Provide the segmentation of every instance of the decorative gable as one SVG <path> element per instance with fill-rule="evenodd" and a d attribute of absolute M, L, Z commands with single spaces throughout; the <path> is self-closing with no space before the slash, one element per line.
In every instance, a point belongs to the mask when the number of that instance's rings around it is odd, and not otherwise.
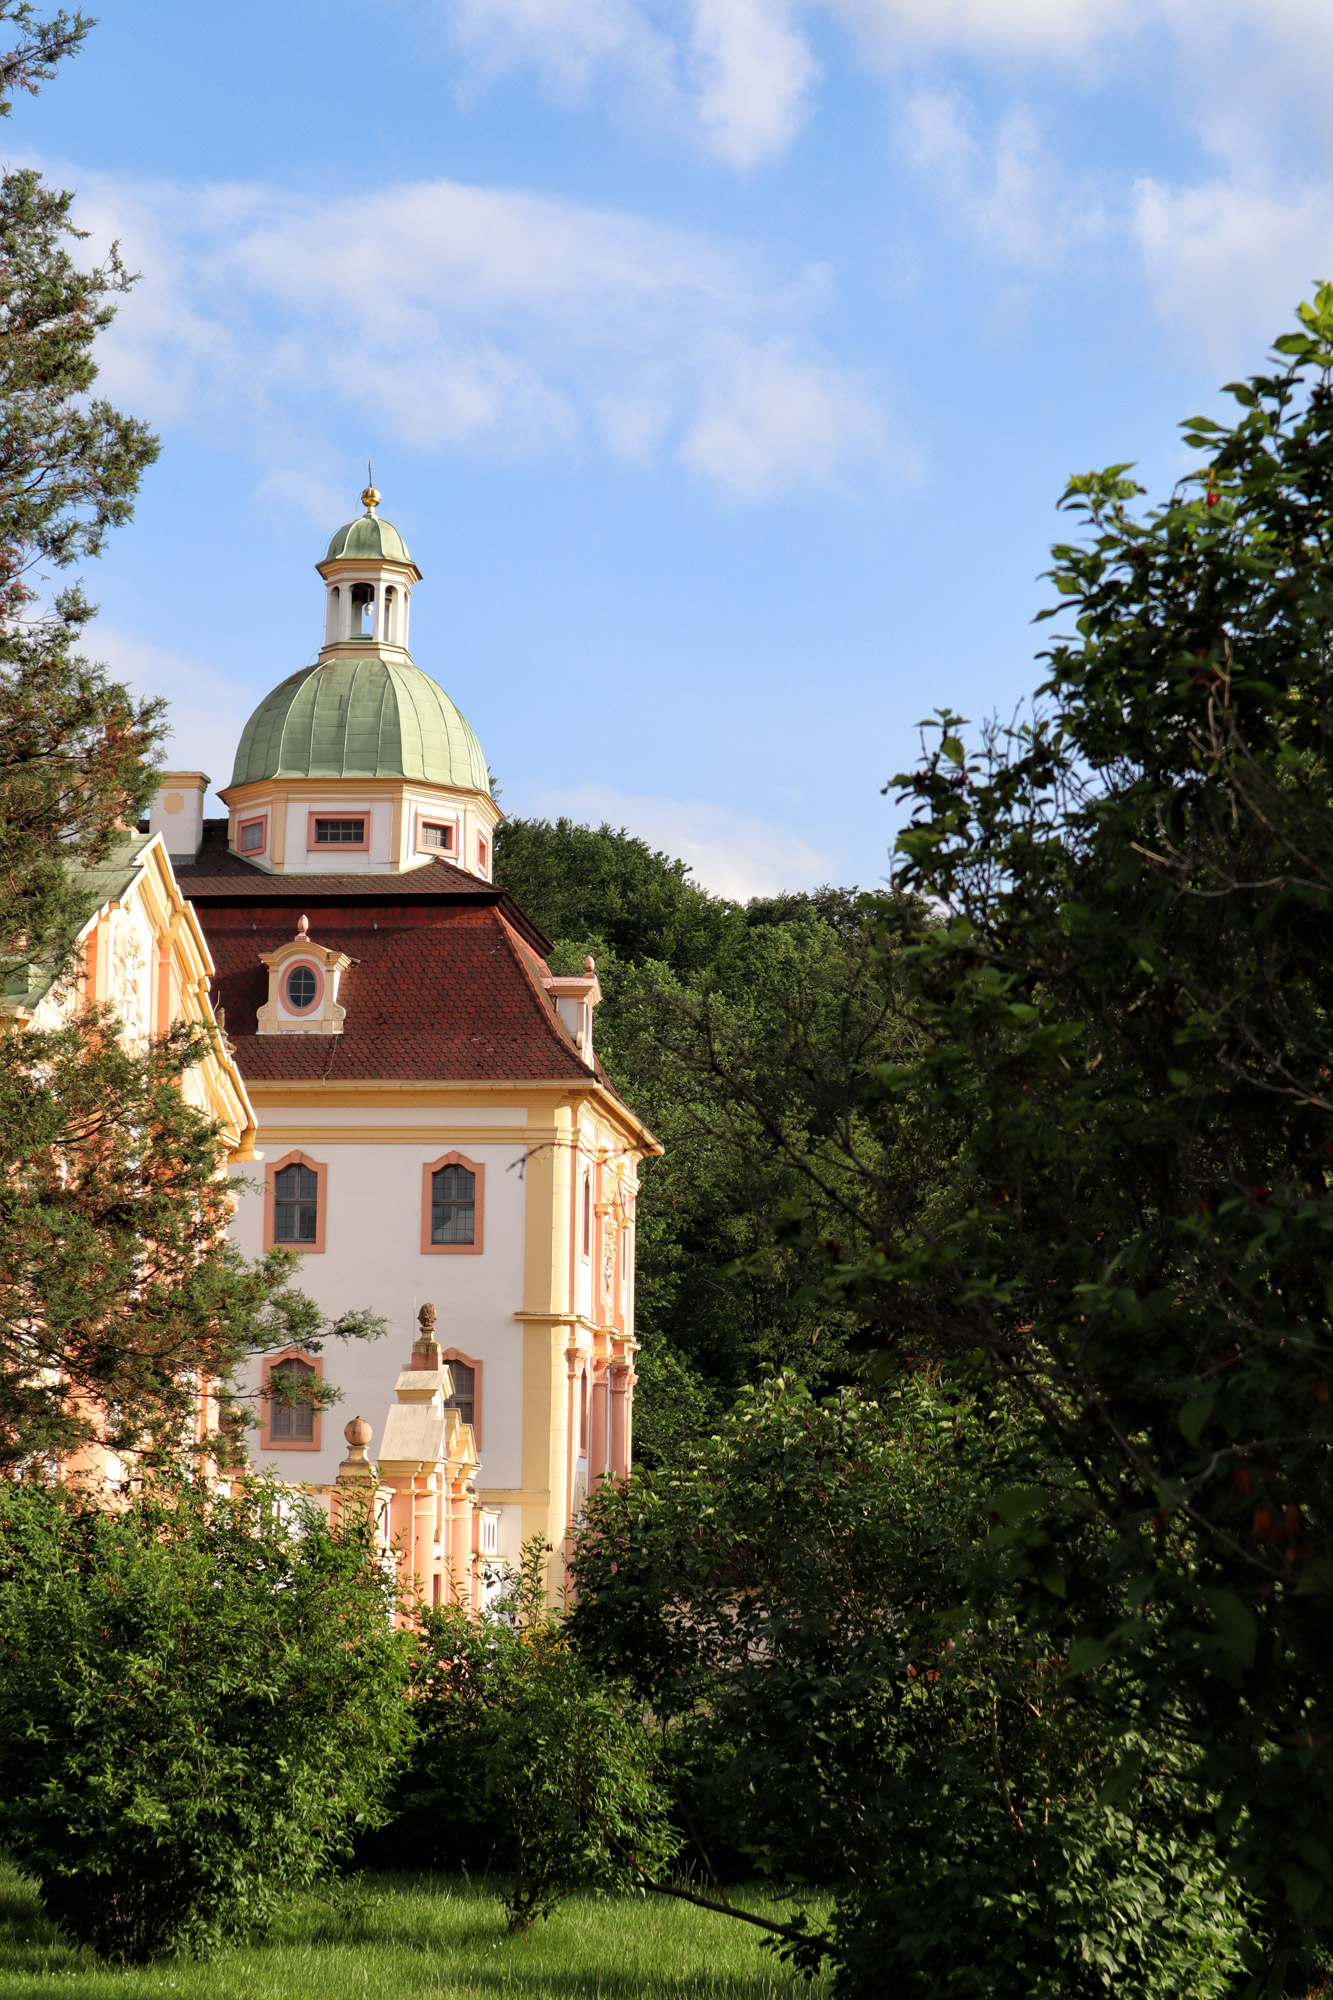
<path fill-rule="evenodd" d="M 308 936 L 308 918 L 302 914 L 294 940 L 274 952 L 259 955 L 269 972 L 269 999 L 258 1009 L 256 1031 L 259 1035 L 288 1034 L 341 1035 L 347 1009 L 337 1003 L 341 975 L 354 961 L 346 954 L 317 945 Z"/>

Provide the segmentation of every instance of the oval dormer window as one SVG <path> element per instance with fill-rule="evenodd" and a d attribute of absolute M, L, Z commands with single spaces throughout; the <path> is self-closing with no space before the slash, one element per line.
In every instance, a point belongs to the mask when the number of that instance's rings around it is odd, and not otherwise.
<path fill-rule="evenodd" d="M 317 983 L 315 973 L 309 966 L 300 965 L 291 970 L 286 977 L 285 986 L 287 1003 L 294 1011 L 304 1011 L 314 1004 L 317 993 Z"/>

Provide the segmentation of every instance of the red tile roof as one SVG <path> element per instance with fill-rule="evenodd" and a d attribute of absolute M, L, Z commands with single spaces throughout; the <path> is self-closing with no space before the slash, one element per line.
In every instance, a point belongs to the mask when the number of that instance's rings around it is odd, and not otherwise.
<path fill-rule="evenodd" d="M 342 1035 L 256 1034 L 256 1011 L 268 997 L 269 975 L 258 956 L 292 940 L 295 929 L 291 909 L 248 902 L 239 906 L 200 905 L 198 913 L 217 967 L 213 1003 L 225 1010 L 225 1029 L 246 1082 L 286 1080 L 589 1080 L 590 1073 L 529 963 L 532 957 L 497 906 L 416 908 L 383 902 L 371 908 L 306 901 L 311 942 L 346 954 L 354 961 L 342 975 L 338 997 L 347 1014 Z"/>
<path fill-rule="evenodd" d="M 226 850 L 226 821 L 206 822 L 205 844 L 196 864 L 174 869 L 182 890 L 194 904 L 217 968 L 212 995 L 246 1083 L 297 1081 L 596 1081 L 623 1104 L 600 1063 L 586 1066 L 542 981 L 551 944 L 505 891 L 442 861 L 398 875 L 280 876 L 262 872 Z M 308 915 L 310 942 L 345 953 L 353 961 L 341 976 L 338 997 L 347 1014 L 341 1035 L 257 1034 L 257 1009 L 268 999 L 269 975 L 259 958 L 295 937 L 297 913 Z"/>

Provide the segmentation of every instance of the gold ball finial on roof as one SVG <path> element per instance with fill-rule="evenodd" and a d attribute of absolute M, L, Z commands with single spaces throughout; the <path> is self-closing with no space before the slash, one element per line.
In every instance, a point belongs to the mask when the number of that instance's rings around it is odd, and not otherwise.
<path fill-rule="evenodd" d="M 382 499 L 381 492 L 370 483 L 362 492 L 360 498 L 369 516 L 374 517 L 376 508 Z"/>

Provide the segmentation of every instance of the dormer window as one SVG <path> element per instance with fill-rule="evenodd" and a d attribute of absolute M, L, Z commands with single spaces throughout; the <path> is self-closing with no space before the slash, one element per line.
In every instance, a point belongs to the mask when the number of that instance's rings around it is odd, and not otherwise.
<path fill-rule="evenodd" d="M 482 836 L 478 836 L 478 868 L 480 873 L 485 874 L 488 866 L 488 845 L 486 839 Z"/>
<path fill-rule="evenodd" d="M 256 854 L 262 852 L 266 844 L 267 824 L 266 815 L 240 821 L 238 828 L 238 841 L 239 849 L 242 854 Z"/>
<path fill-rule="evenodd" d="M 365 846 L 365 819 L 315 817 L 314 826 L 314 845 Z"/>
<path fill-rule="evenodd" d="M 353 962 L 346 954 L 316 944 L 308 935 L 308 919 L 302 915 L 295 937 L 273 953 L 260 953 L 260 961 L 269 971 L 269 998 L 257 1011 L 257 1032 L 262 1035 L 286 1032 L 341 1034 L 346 1010 L 337 1000 L 342 975 Z"/>
<path fill-rule="evenodd" d="M 454 828 L 452 824 L 426 821 L 421 821 L 418 827 L 418 843 L 421 848 L 448 853 L 454 852 Z"/>

